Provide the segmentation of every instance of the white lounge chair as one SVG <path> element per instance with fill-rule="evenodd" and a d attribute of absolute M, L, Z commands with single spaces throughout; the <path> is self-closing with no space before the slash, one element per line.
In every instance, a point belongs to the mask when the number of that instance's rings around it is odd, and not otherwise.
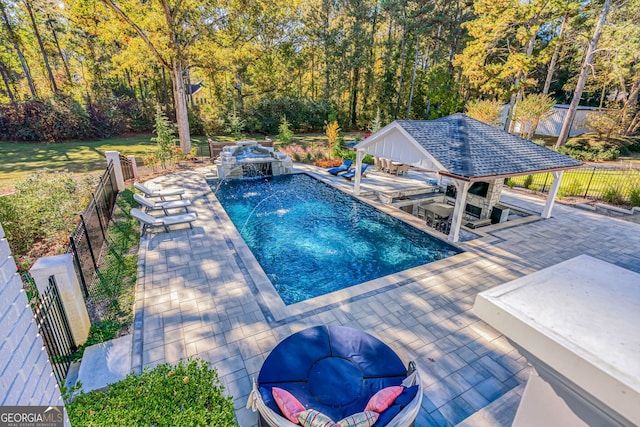
<path fill-rule="evenodd" d="M 168 196 L 179 196 L 181 200 L 183 195 L 185 191 L 183 188 L 171 189 L 153 190 L 149 188 L 138 182 L 134 182 L 134 187 L 144 194 L 145 197 L 160 197 L 162 201 Z"/>
<path fill-rule="evenodd" d="M 169 226 L 188 223 L 191 229 L 193 227 L 191 223 L 197 219 L 196 213 L 187 213 L 183 214 L 154 217 L 143 212 L 136 208 L 131 208 L 131 215 L 138 220 L 139 220 L 142 226 L 142 235 L 144 235 L 146 230 L 153 227 L 164 227 L 165 231 L 169 231 Z"/>
<path fill-rule="evenodd" d="M 134 200 L 138 203 L 144 208 L 144 212 L 148 213 L 149 211 L 158 210 L 163 210 L 165 215 L 168 215 L 168 209 L 179 209 L 184 208 L 185 212 L 189 212 L 188 207 L 192 205 L 191 200 L 185 199 L 166 201 L 155 202 L 136 193 L 134 196 Z"/>

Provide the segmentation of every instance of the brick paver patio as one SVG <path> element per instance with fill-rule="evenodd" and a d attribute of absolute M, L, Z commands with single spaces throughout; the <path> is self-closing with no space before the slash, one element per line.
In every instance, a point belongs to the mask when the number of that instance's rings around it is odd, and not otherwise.
<path fill-rule="evenodd" d="M 437 263 L 415 274 L 355 296 L 336 296 L 328 303 L 289 315 L 273 314 L 251 273 L 255 262 L 242 255 L 237 233 L 204 180 L 202 172 L 187 171 L 157 179 L 159 185 L 185 187 L 199 215 L 193 230 L 187 227 L 166 233 L 149 233 L 141 242 L 134 336 L 133 367 L 138 371 L 145 367 L 193 356 L 204 358 L 215 366 L 235 403 L 240 427 L 257 426 L 257 415 L 244 408 L 252 383 L 264 359 L 278 342 L 292 333 L 312 325 L 337 324 L 363 329 L 388 343 L 404 361 L 415 360 L 420 370 L 424 388 L 423 406 L 415 426 L 448 426 L 456 424 L 526 381 L 528 374 L 526 362 L 502 335 L 478 319 L 471 311 L 476 293 L 581 254 L 587 254 L 635 271 L 640 271 L 640 225 L 557 204 L 552 218 L 493 231 L 483 238 L 460 244 L 466 253 Z M 544 203 L 540 200 L 505 192 L 502 200 L 540 212 Z"/>

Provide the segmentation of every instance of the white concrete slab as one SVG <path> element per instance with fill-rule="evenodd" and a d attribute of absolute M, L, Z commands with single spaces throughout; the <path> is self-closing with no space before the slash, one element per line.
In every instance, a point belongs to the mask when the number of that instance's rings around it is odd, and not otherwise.
<path fill-rule="evenodd" d="M 78 375 L 78 380 L 82 385 L 82 390 L 86 393 L 91 391 L 104 389 L 108 385 L 119 381 L 125 378 L 131 371 L 132 335 L 128 335 L 123 337 L 111 340 L 107 342 L 91 346 L 86 349 L 83 356 Z"/>
<path fill-rule="evenodd" d="M 586 255 L 582 255 L 481 293 L 477 297 L 474 308 L 475 313 L 505 335 L 520 347 L 580 388 L 635 425 L 640 425 L 640 332 L 640 274 L 619 267 Z"/>

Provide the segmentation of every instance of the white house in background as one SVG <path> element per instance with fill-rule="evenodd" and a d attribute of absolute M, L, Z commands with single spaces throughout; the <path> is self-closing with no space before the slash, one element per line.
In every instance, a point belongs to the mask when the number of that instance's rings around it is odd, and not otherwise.
<path fill-rule="evenodd" d="M 569 104 L 556 104 L 550 117 L 540 122 L 535 133 L 540 135 L 559 136 L 561 128 L 568 110 Z M 585 127 L 585 122 L 587 114 L 591 113 L 602 114 L 602 110 L 598 111 L 598 107 L 578 106 L 576 112 L 569 136 L 573 137 L 591 131 L 591 130 Z M 500 123 L 505 123 L 507 117 L 509 105 L 503 106 L 500 118 Z M 519 133 L 521 129 L 520 123 L 515 123 L 514 132 Z"/>

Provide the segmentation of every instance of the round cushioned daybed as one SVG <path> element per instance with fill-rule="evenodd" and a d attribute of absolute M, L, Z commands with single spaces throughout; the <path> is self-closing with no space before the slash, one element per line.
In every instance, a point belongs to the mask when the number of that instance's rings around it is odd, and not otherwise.
<path fill-rule="evenodd" d="M 374 394 L 387 387 L 403 385 L 406 397 L 399 396 L 396 402 L 389 407 L 385 415 L 381 414 L 375 425 L 395 427 L 412 425 L 418 413 L 422 399 L 422 391 L 419 376 L 411 362 L 410 373 L 395 352 L 378 339 L 360 330 L 339 326 L 317 326 L 293 334 L 278 344 L 266 359 L 261 369 L 248 404 L 259 411 L 261 425 L 276 427 L 292 427 L 296 425 L 284 417 L 274 399 L 272 392 L 273 387 L 284 389 L 293 395 L 305 408 L 319 411 L 336 421 L 363 411 Z"/>

